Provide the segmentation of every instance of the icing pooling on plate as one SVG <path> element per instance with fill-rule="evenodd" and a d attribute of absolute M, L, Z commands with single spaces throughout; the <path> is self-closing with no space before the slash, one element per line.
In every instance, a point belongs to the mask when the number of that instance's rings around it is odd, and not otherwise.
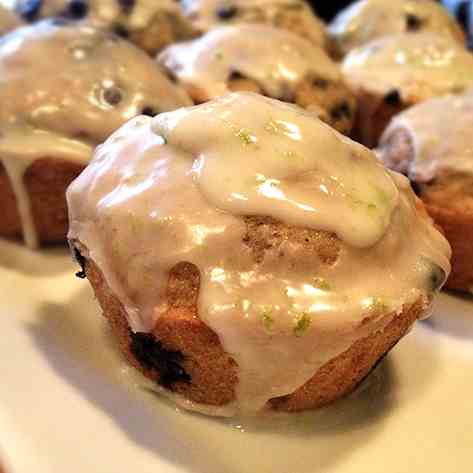
<path fill-rule="evenodd" d="M 173 73 L 186 88 L 198 90 L 200 95 L 207 100 L 217 97 L 229 91 L 228 83 L 233 73 L 238 73 L 257 82 L 268 95 L 280 98 L 294 95 L 295 89 L 300 82 L 311 74 L 331 80 L 341 80 L 341 74 L 338 67 L 323 51 L 304 39 L 290 32 L 264 25 L 248 25 L 241 25 L 216 28 L 196 40 L 170 46 L 159 55 L 158 61 Z"/>
<path fill-rule="evenodd" d="M 394 118 L 385 132 L 380 143 L 380 154 L 383 155 L 382 149 L 392 135 L 401 129 L 407 132 L 414 148 L 414 154 L 411 162 L 406 160 L 396 166 L 402 166 L 400 170 L 407 173 L 410 179 L 417 182 L 427 182 L 446 173 L 452 172 L 469 174 L 473 173 L 473 145 L 472 141 L 473 119 L 473 89 L 464 94 L 432 99 L 409 109 Z M 386 163 L 390 165 L 394 163 Z"/>
<path fill-rule="evenodd" d="M 192 22 L 193 26 L 197 29 L 204 32 L 221 25 L 228 25 L 236 23 L 264 23 L 279 26 L 280 17 L 288 14 L 297 15 L 298 19 L 292 32 L 299 33 L 311 42 L 320 46 L 324 46 L 326 42 L 326 35 L 325 26 L 321 20 L 315 16 L 306 2 L 299 0 L 184 0 L 182 5 L 184 13 Z M 289 29 L 287 25 L 281 27 Z"/>
<path fill-rule="evenodd" d="M 346 57 L 342 66 L 347 82 L 357 89 L 363 89 L 383 95 L 396 88 L 404 101 L 415 102 L 451 92 L 458 93 L 473 84 L 473 55 L 456 43 L 444 37 L 430 33 L 424 33 L 413 36 L 408 34 L 391 36 L 372 41 L 364 46 L 350 52 Z"/>
<path fill-rule="evenodd" d="M 193 263 L 200 271 L 199 317 L 218 334 L 224 348 L 238 362 L 238 382 L 235 401 L 224 414 L 253 413 L 262 409 L 270 398 L 289 394 L 309 380 L 322 365 L 351 346 L 353 342 L 385 326 L 404 305 L 432 293 L 432 270 L 448 275 L 450 249 L 444 237 L 415 210 L 415 198 L 405 177 L 386 171 L 366 148 L 354 143 L 298 108 L 251 93 L 230 94 L 206 104 L 160 115 L 155 118 L 139 117 L 124 125 L 101 146 L 90 164 L 68 189 L 70 225 L 69 239 L 100 267 L 107 282 L 124 306 L 133 331 L 152 331 L 156 320 L 167 310 L 166 291 L 169 271 L 179 262 Z M 337 262 L 326 264 L 302 245 L 288 240 L 281 249 L 268 250 L 262 261 L 257 262 L 245 240 L 245 215 L 271 216 L 292 225 L 336 232 L 341 239 Z M 205 413 L 223 414 L 221 409 L 204 406 Z M 188 404 L 189 408 L 200 410 L 199 406 Z"/>
<path fill-rule="evenodd" d="M 453 40 L 464 43 L 464 36 L 460 27 L 450 15 L 447 10 L 433 1 L 429 0 L 362 0 L 354 3 L 338 14 L 329 27 L 329 31 L 336 41 L 342 53 L 346 53 L 353 49 L 377 38 L 393 34 L 408 33 L 432 32 L 438 35 L 444 35 Z"/>
<path fill-rule="evenodd" d="M 80 162 L 85 164 L 90 157 L 94 145 L 101 142 L 123 123 L 147 109 L 154 113 L 171 110 L 191 103 L 185 92 L 173 85 L 160 71 L 147 55 L 125 41 L 89 26 L 61 25 L 49 21 L 45 21 L 32 26 L 22 27 L 6 36 L 0 45 L 0 159 L 11 177 L 13 173 L 21 173 L 13 179 L 19 208 L 28 209 L 30 203 L 25 201 L 28 191 L 19 188 L 26 165 L 17 164 L 18 159 L 30 164 L 34 159 L 47 158 L 77 159 L 80 154 Z M 33 219 L 22 212 L 25 239 L 31 246 L 37 239 L 27 221 Z"/>

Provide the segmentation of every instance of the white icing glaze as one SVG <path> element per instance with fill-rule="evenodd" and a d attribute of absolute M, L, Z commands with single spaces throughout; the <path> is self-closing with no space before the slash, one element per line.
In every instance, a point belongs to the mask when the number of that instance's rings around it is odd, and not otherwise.
<path fill-rule="evenodd" d="M 45 157 L 78 160 L 85 164 L 90 157 L 94 145 L 101 142 L 123 123 L 142 112 L 145 107 L 150 107 L 158 112 L 171 110 L 191 103 L 185 92 L 173 85 L 160 71 L 147 55 L 128 43 L 88 26 L 57 26 L 46 20 L 33 26 L 19 28 L 8 36 L 0 45 L 0 160 L 7 170 L 14 186 L 23 224 L 24 238 L 31 247 L 36 240 L 27 210 L 30 206 L 27 200 L 27 191 L 21 185 L 26 162 Z M 110 97 L 117 100 L 117 91 L 119 96 L 116 104 L 110 103 Z M 22 165 L 15 162 L 24 159 Z"/>
<path fill-rule="evenodd" d="M 184 0 L 182 4 L 184 14 L 191 20 L 194 27 L 203 32 L 210 30 L 216 26 L 237 23 L 260 23 L 275 24 L 277 16 L 284 15 L 284 11 L 298 13 L 300 34 L 307 38 L 311 42 L 320 46 L 324 46 L 326 41 L 326 33 L 325 26 L 321 20 L 315 16 L 306 2 L 299 0 Z M 237 12 L 233 17 L 225 19 L 220 18 L 218 13 L 221 9 L 236 8 Z"/>
<path fill-rule="evenodd" d="M 290 32 L 264 25 L 250 24 L 242 24 L 236 26 L 220 27 L 212 30 L 195 40 L 170 46 L 158 56 L 158 61 L 173 73 L 188 90 L 198 90 L 203 101 L 212 99 L 229 92 L 228 83 L 232 73 L 237 72 L 244 76 L 257 82 L 266 94 L 279 98 L 293 95 L 298 84 L 311 74 L 333 81 L 342 80 L 339 68 L 323 51 L 304 39 Z"/>
<path fill-rule="evenodd" d="M 464 37 L 460 27 L 444 7 L 431 0 L 361 0 L 352 4 L 338 14 L 329 26 L 329 31 L 336 41 L 341 52 L 346 53 L 353 49 L 380 37 L 407 32 L 433 32 L 437 35 L 444 35 L 453 40 L 463 43 Z M 413 22 L 409 27 L 409 18 Z"/>
<path fill-rule="evenodd" d="M 429 182 L 434 178 L 446 172 L 464 173 L 471 175 L 473 171 L 473 145 L 472 141 L 473 119 L 473 90 L 461 95 L 438 98 L 430 100 L 411 108 L 405 112 L 398 115 L 391 121 L 380 142 L 381 156 L 383 156 L 382 149 L 392 135 L 401 129 L 407 132 L 415 151 L 411 161 L 406 160 L 401 163 L 397 163 L 397 167 L 401 166 L 403 172 L 407 173 L 410 179 L 417 182 Z"/>
<path fill-rule="evenodd" d="M 70 221 L 69 239 L 100 267 L 104 277 L 125 308 L 133 331 L 151 331 L 156 321 L 168 308 L 165 296 L 169 270 L 182 261 L 194 264 L 200 270 L 199 317 L 218 334 L 225 350 L 235 359 L 239 368 L 235 402 L 223 409 L 185 403 L 185 407 L 217 415 L 249 414 L 263 409 L 270 398 L 291 393 L 310 379 L 322 365 L 351 346 L 353 342 L 383 328 L 403 306 L 431 293 L 429 278 L 434 267 L 449 275 L 449 244 L 425 217 L 417 215 L 414 196 L 406 178 L 385 170 L 370 151 L 344 137 L 298 108 L 248 92 L 224 96 L 206 104 L 160 115 L 155 118 L 138 117 L 122 127 L 97 149 L 94 159 L 67 191 Z M 338 261 L 332 265 L 324 264 L 299 243 L 288 241 L 280 248 L 267 251 L 261 263 L 256 263 L 244 239 L 246 228 L 242 215 L 266 215 L 292 225 L 334 232 L 342 239 Z"/>
<path fill-rule="evenodd" d="M 386 92 L 394 89 L 398 90 L 403 100 L 407 102 L 418 102 L 439 95 L 455 92 L 460 92 L 473 84 L 473 56 L 466 50 L 447 38 L 429 33 L 414 35 L 405 34 L 387 37 L 372 41 L 364 46 L 350 52 L 346 57 L 342 66 L 347 82 L 354 88 L 368 91 L 383 96 Z"/>

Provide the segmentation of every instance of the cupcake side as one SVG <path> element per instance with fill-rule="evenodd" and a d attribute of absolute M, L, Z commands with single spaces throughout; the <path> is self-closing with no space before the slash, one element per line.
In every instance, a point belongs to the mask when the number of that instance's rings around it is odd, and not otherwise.
<path fill-rule="evenodd" d="M 417 210 L 418 203 L 405 178 L 385 170 L 370 151 L 344 137 L 300 108 L 250 93 L 231 94 L 202 105 L 149 118 L 140 116 L 120 129 L 100 148 L 89 166 L 68 189 L 70 224 L 69 240 L 122 347 L 132 363 L 160 385 L 160 389 L 184 407 L 215 415 L 253 414 L 270 408 L 289 411 L 319 407 L 348 393 L 411 326 L 416 319 L 426 316 L 433 296 L 449 274 L 449 245 L 422 210 Z"/>

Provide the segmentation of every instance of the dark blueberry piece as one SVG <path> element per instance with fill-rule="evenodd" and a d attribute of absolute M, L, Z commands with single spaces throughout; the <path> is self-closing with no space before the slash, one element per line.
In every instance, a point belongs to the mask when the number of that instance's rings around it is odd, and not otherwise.
<path fill-rule="evenodd" d="M 413 32 L 413 31 L 417 31 L 421 28 L 422 24 L 423 23 L 421 19 L 415 15 L 411 14 L 407 14 L 406 17 L 406 26 L 407 30 Z"/>
<path fill-rule="evenodd" d="M 85 265 L 86 260 L 84 258 L 76 247 L 72 246 L 73 257 L 81 267 L 81 271 L 75 273 L 75 276 L 81 279 L 82 279 L 86 278 Z"/>
<path fill-rule="evenodd" d="M 401 97 L 399 91 L 395 89 L 393 89 L 384 96 L 384 102 L 388 105 L 393 106 L 393 107 L 401 105 Z"/>
<path fill-rule="evenodd" d="M 27 0 L 20 2 L 18 6 L 17 5 L 17 10 L 19 14 L 25 21 L 32 22 L 36 20 L 40 12 L 42 4 L 42 0 Z"/>
<path fill-rule="evenodd" d="M 129 34 L 128 30 L 123 25 L 118 23 L 113 26 L 113 32 L 117 35 L 123 38 L 128 38 Z"/>
<path fill-rule="evenodd" d="M 432 264 L 432 269 L 429 275 L 429 287 L 432 291 L 436 291 L 440 290 L 446 279 L 446 274 L 444 270 L 439 266 L 433 263 Z"/>
<path fill-rule="evenodd" d="M 70 0 L 67 8 L 66 15 L 67 16 L 74 19 L 80 19 L 84 18 L 87 14 L 89 8 L 87 0 Z"/>
<path fill-rule="evenodd" d="M 421 195 L 421 189 L 420 185 L 416 182 L 412 180 L 410 180 L 410 183 L 413 191 L 419 198 Z"/>
<path fill-rule="evenodd" d="M 159 113 L 155 108 L 149 106 L 145 106 L 142 110 L 141 113 L 142 115 L 146 115 L 152 117 L 153 117 Z"/>
<path fill-rule="evenodd" d="M 179 363 L 183 361 L 184 357 L 180 351 L 173 351 L 164 349 L 160 341 L 156 340 L 151 334 L 143 333 L 134 333 L 130 332 L 131 339 L 130 350 L 143 367 L 147 369 L 155 369 L 160 375 L 159 383 L 165 387 L 169 388 L 174 382 L 180 382 L 191 383 L 191 378 Z"/>
<path fill-rule="evenodd" d="M 132 11 L 135 5 L 136 1 L 134 0 L 117 0 L 117 2 L 123 11 L 128 14 L 129 13 Z"/>
<path fill-rule="evenodd" d="M 244 77 L 241 73 L 237 71 L 232 71 L 229 77 L 230 80 L 236 80 L 243 79 Z"/>
<path fill-rule="evenodd" d="M 314 86 L 321 89 L 325 89 L 328 87 L 329 83 L 329 81 L 323 78 L 315 78 L 312 82 L 313 86 Z"/>
<path fill-rule="evenodd" d="M 110 105 L 113 106 L 117 105 L 122 101 L 123 97 L 122 91 L 117 87 L 113 86 L 106 88 L 103 92 L 103 97 L 106 102 Z"/>
<path fill-rule="evenodd" d="M 330 113 L 332 119 L 335 120 L 340 120 L 344 118 L 351 118 L 352 114 L 349 104 L 346 102 L 342 102 L 331 110 Z"/>
<path fill-rule="evenodd" d="M 224 6 L 220 7 L 217 11 L 217 15 L 219 19 L 225 20 L 229 20 L 233 18 L 233 17 L 237 15 L 238 11 L 237 7 L 230 5 L 226 6 Z"/>

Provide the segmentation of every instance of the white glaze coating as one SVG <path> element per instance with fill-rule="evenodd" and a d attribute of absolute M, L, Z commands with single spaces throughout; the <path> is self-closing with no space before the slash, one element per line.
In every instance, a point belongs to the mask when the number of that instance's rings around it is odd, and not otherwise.
<path fill-rule="evenodd" d="M 182 4 L 184 13 L 191 21 L 194 27 L 200 31 L 205 32 L 217 26 L 229 25 L 235 23 L 259 23 L 274 24 L 278 22 L 277 17 L 286 13 L 293 13 L 297 12 L 300 34 L 313 43 L 320 46 L 326 46 L 326 31 L 325 26 L 321 20 L 315 16 L 306 2 L 302 0 L 184 0 Z M 220 18 L 218 14 L 220 9 L 236 8 L 236 14 L 230 18 L 224 19 Z"/>
<path fill-rule="evenodd" d="M 448 275 L 450 250 L 447 242 L 426 218 L 420 218 L 415 208 L 415 199 L 406 178 L 384 169 L 369 150 L 344 137 L 299 108 L 249 93 L 227 95 L 207 104 L 163 114 L 153 119 L 138 117 L 122 127 L 100 147 L 91 163 L 69 188 L 70 241 L 79 243 L 82 252 L 95 262 L 126 309 L 131 328 L 135 331 L 151 331 L 158 317 L 168 309 L 165 294 L 169 270 L 182 260 L 196 265 L 200 272 L 199 317 L 217 333 L 225 349 L 239 366 L 235 403 L 224 409 L 186 403 L 186 407 L 217 415 L 248 414 L 261 410 L 270 398 L 291 393 L 310 379 L 322 365 L 351 346 L 353 342 L 383 328 L 403 306 L 431 293 L 429 277 L 438 266 Z M 292 225 L 334 232 L 342 239 L 338 261 L 333 265 L 324 264 L 302 245 L 288 240 L 280 250 L 268 250 L 262 262 L 256 263 L 244 239 L 246 228 L 242 215 L 266 215 Z"/>
<path fill-rule="evenodd" d="M 228 84 L 233 72 L 237 72 L 246 78 L 254 80 L 266 94 L 276 98 L 293 97 L 297 86 L 311 75 L 331 81 L 340 81 L 342 76 L 339 68 L 327 55 L 324 51 L 302 38 L 288 31 L 264 25 L 252 24 L 243 24 L 239 25 L 215 28 L 199 38 L 192 41 L 173 45 L 165 49 L 158 57 L 158 61 L 173 73 L 187 90 L 197 90 L 203 101 L 213 99 L 229 91 Z"/>
<path fill-rule="evenodd" d="M 413 159 L 397 163 L 385 162 L 389 167 L 393 166 L 408 174 L 409 178 L 416 182 L 427 182 L 446 173 L 462 173 L 471 175 L 473 171 L 473 145 L 472 141 L 473 119 L 473 89 L 464 94 L 433 99 L 416 106 L 398 115 L 393 119 L 381 138 L 380 144 L 381 150 L 391 136 L 401 129 L 407 132 L 414 149 Z M 379 155 L 383 156 L 382 150 Z"/>
<path fill-rule="evenodd" d="M 352 4 L 338 14 L 329 26 L 329 32 L 335 40 L 340 51 L 344 54 L 373 40 L 380 37 L 407 32 L 415 33 L 420 32 L 432 32 L 438 35 L 444 35 L 451 39 L 460 43 L 464 42 L 462 30 L 445 8 L 431 0 L 361 0 Z"/>
<path fill-rule="evenodd" d="M 15 185 L 16 196 L 22 216 L 25 240 L 32 246 L 37 239 L 32 233 L 31 216 L 25 216 L 29 205 L 26 190 L 20 188 L 26 164 L 20 165 L 11 161 L 25 160 L 29 164 L 35 159 L 44 157 L 68 159 L 78 159 L 85 164 L 91 156 L 93 146 L 103 141 L 117 128 L 126 121 L 142 112 L 145 107 L 150 107 L 156 111 L 168 111 L 191 103 L 185 92 L 173 85 L 160 71 L 148 56 L 127 42 L 89 26 L 57 26 L 47 20 L 32 26 L 22 27 L 11 33 L 0 45 L 0 157 Z M 110 98 L 117 101 L 117 91 L 119 95 L 117 104 L 110 103 Z M 12 178 L 12 173 L 19 174 Z"/>
<path fill-rule="evenodd" d="M 350 52 L 346 57 L 342 66 L 347 82 L 354 88 L 368 91 L 381 97 L 388 91 L 396 89 L 404 101 L 414 103 L 436 96 L 453 92 L 458 93 L 473 84 L 473 55 L 456 43 L 444 37 L 428 33 L 413 35 L 406 34 L 387 37 L 372 41 L 364 46 Z"/>

